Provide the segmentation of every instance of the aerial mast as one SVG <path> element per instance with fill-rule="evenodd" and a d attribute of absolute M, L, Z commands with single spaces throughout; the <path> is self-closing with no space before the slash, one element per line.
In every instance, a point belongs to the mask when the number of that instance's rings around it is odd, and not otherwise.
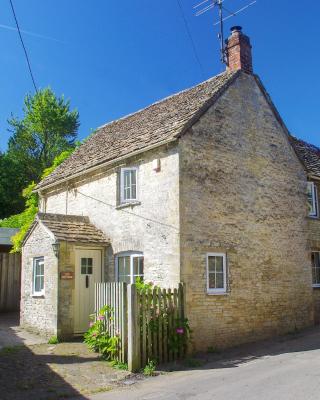
<path fill-rule="evenodd" d="M 255 0 L 245 6 L 234 12 L 230 11 L 225 8 L 223 4 L 225 0 L 204 0 L 197 4 L 193 8 L 195 9 L 203 6 L 203 8 L 198 10 L 195 14 L 197 17 L 218 6 L 219 20 L 212 25 L 220 25 L 220 29 L 218 34 L 218 38 L 220 43 L 220 58 L 222 63 L 226 65 L 228 63 L 226 51 L 226 46 L 224 38 L 224 21 L 230 18 L 235 16 L 243 11 L 257 2 L 257 0 Z M 229 14 L 226 16 L 224 16 L 223 11 L 225 11 Z"/>

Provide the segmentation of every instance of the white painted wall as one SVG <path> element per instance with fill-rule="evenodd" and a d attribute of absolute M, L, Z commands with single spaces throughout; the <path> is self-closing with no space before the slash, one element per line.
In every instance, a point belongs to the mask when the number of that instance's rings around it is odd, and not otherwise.
<path fill-rule="evenodd" d="M 41 201 L 41 212 L 52 213 L 82 215 L 88 216 L 93 224 L 102 230 L 111 241 L 112 249 L 106 262 L 109 266 L 108 278 L 113 279 L 114 267 L 113 255 L 119 252 L 133 250 L 143 252 L 145 259 L 145 279 L 164 286 L 176 285 L 180 280 L 179 204 L 179 155 L 175 147 L 154 150 L 144 154 L 140 158 L 127 163 L 126 166 L 139 166 L 138 185 L 140 205 L 117 209 L 117 170 L 113 169 L 100 176 L 92 176 L 87 182 L 75 185 L 76 190 L 63 190 L 59 193 L 48 193 L 46 202 Z M 153 161 L 156 157 L 161 159 L 161 169 L 158 173 L 153 170 Z"/>

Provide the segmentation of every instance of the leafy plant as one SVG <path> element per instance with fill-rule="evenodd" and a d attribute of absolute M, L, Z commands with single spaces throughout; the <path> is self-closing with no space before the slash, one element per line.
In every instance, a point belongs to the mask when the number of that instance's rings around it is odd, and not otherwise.
<path fill-rule="evenodd" d="M 84 341 L 90 349 L 101 354 L 102 357 L 107 360 L 111 360 L 115 359 L 118 353 L 119 349 L 120 336 L 118 334 L 115 336 L 111 336 L 108 329 L 113 322 L 113 308 L 107 305 L 102 307 L 97 318 L 93 314 L 91 317 L 91 321 L 89 330 L 85 333 L 84 337 Z"/>
<path fill-rule="evenodd" d="M 177 352 L 181 349 L 185 352 L 187 348 L 190 338 L 191 331 L 190 328 L 189 323 L 187 318 L 179 318 L 174 320 L 173 328 L 171 332 L 169 332 L 169 347 L 172 351 Z"/>
<path fill-rule="evenodd" d="M 149 291 L 155 288 L 157 288 L 157 286 L 153 286 L 155 285 L 151 282 L 145 282 L 140 278 L 142 277 L 137 277 L 137 278 L 135 282 L 136 287 L 137 291 L 141 294 L 145 294 Z"/>
<path fill-rule="evenodd" d="M 128 364 L 126 363 L 120 362 L 116 360 L 112 360 L 114 361 L 110 361 L 112 362 L 110 363 L 112 367 L 120 370 L 128 370 Z"/>
<path fill-rule="evenodd" d="M 22 213 L 14 215 L 3 220 L 0 220 L 0 227 L 15 228 L 20 228 L 19 232 L 16 233 L 11 239 L 13 246 L 12 252 L 17 252 L 21 251 L 22 243 L 26 234 L 33 222 L 38 211 L 38 195 L 32 191 L 35 189 L 36 184 L 33 181 L 28 187 L 24 189 L 22 195 L 25 200 L 25 209 Z M 68 157 L 69 157 L 74 150 L 70 149 L 63 152 L 58 156 L 54 160 L 52 166 L 44 170 L 42 177 L 42 179 L 49 175 L 50 173 Z"/>
<path fill-rule="evenodd" d="M 145 366 L 143 370 L 143 374 L 146 376 L 154 376 L 155 374 L 156 364 L 154 360 L 148 360 L 148 362 L 146 366 Z"/>
<path fill-rule="evenodd" d="M 53 344 L 58 344 L 59 342 L 58 338 L 57 336 L 53 336 L 48 340 L 48 344 L 55 345 Z"/>

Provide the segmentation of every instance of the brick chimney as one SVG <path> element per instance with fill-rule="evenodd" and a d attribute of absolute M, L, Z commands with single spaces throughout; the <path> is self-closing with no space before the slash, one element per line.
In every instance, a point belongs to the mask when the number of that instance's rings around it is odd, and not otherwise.
<path fill-rule="evenodd" d="M 242 33 L 242 27 L 238 26 L 231 27 L 231 35 L 226 41 L 227 70 L 235 71 L 237 70 L 241 70 L 249 74 L 253 74 L 252 57 L 251 46 L 249 37 Z"/>

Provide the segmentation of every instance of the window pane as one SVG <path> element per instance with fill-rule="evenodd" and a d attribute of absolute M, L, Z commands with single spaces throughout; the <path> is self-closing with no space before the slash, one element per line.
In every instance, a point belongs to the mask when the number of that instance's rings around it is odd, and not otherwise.
<path fill-rule="evenodd" d="M 223 289 L 224 287 L 223 277 L 223 273 L 217 273 L 216 276 L 216 288 Z"/>
<path fill-rule="evenodd" d="M 132 185 L 131 190 L 131 199 L 135 200 L 136 198 L 136 185 Z"/>
<path fill-rule="evenodd" d="M 143 257 L 133 257 L 133 273 L 134 275 L 143 276 Z"/>
<path fill-rule="evenodd" d="M 35 278 L 35 292 L 39 292 L 41 291 L 40 284 L 40 279 L 37 275 Z"/>
<path fill-rule="evenodd" d="M 209 272 L 214 272 L 215 270 L 215 262 L 216 258 L 213 256 L 209 256 L 208 259 L 208 266 Z"/>
<path fill-rule="evenodd" d="M 216 287 L 215 284 L 215 274 L 213 273 L 209 273 L 209 287 L 210 289 L 214 289 Z"/>
<path fill-rule="evenodd" d="M 223 272 L 223 257 L 215 257 L 216 259 L 216 272 Z"/>
<path fill-rule="evenodd" d="M 92 258 L 88 258 L 87 260 L 87 264 L 88 266 L 92 266 L 93 264 L 93 259 Z"/>
<path fill-rule="evenodd" d="M 313 182 L 308 182 L 308 192 L 307 190 L 308 201 L 309 215 L 312 216 L 316 216 L 317 214 L 317 200 L 316 187 Z"/>
<path fill-rule="evenodd" d="M 122 257 L 118 257 L 118 270 L 119 276 L 122 275 L 129 275 L 130 277 L 130 257 L 128 256 L 120 256 Z"/>
<path fill-rule="evenodd" d="M 320 253 L 318 252 L 312 252 L 311 256 L 312 258 L 312 272 L 313 284 L 320 284 Z"/>
<path fill-rule="evenodd" d="M 87 267 L 87 274 L 90 275 L 91 275 L 93 270 L 92 266 L 88 266 L 90 267 Z"/>
<path fill-rule="evenodd" d="M 136 185 L 136 170 L 129 171 L 131 172 L 131 185 Z"/>

